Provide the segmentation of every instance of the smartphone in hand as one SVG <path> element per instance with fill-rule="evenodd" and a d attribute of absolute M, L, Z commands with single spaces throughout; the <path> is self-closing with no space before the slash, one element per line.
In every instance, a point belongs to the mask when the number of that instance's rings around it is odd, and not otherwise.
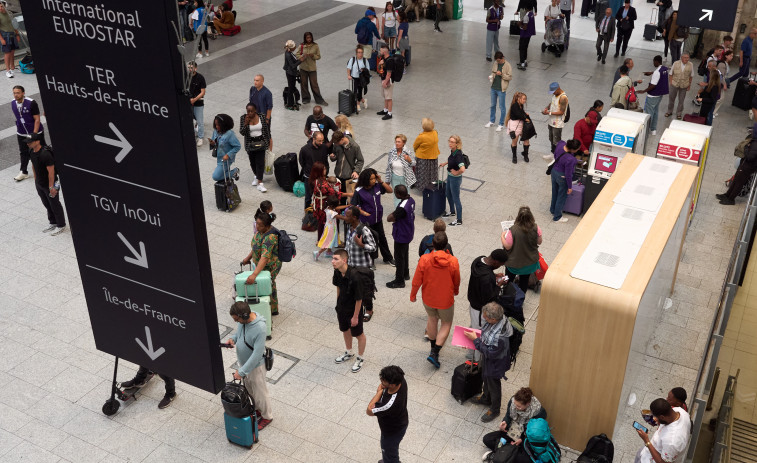
<path fill-rule="evenodd" d="M 648 429 L 636 421 L 633 422 L 633 427 L 638 430 L 648 433 Z"/>

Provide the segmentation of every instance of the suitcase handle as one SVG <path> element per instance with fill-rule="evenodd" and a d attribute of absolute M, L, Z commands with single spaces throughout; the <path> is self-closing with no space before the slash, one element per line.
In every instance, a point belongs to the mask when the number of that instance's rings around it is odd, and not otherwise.
<path fill-rule="evenodd" d="M 255 286 L 256 292 L 254 300 L 249 298 L 247 290 L 248 286 L 246 283 L 244 286 L 245 301 L 249 304 L 251 300 L 256 302 L 252 302 L 252 304 L 256 304 L 260 303 L 260 300 L 258 292 L 258 286 L 256 283 Z"/>
<path fill-rule="evenodd" d="M 244 265 L 246 265 L 242 262 L 240 262 L 240 272 L 241 274 L 244 270 Z M 251 261 L 246 264 L 250 267 L 249 268 L 251 272 L 253 269 L 253 265 Z"/>

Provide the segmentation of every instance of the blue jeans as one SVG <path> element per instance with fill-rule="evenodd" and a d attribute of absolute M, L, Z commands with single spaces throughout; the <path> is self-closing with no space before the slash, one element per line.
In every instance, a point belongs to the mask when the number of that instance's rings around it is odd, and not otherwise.
<path fill-rule="evenodd" d="M 197 134 L 198 138 L 202 140 L 204 137 L 204 128 L 203 121 L 204 105 L 202 106 L 193 106 L 193 114 L 198 126 L 198 130 Z"/>
<path fill-rule="evenodd" d="M 497 90 L 491 87 L 490 92 L 491 101 L 490 112 L 490 122 L 493 123 L 495 122 L 496 114 L 496 109 L 498 100 L 499 100 L 500 112 L 500 118 L 499 125 L 504 125 L 504 119 L 505 121 L 507 107 L 506 106 L 506 92 Z"/>
<path fill-rule="evenodd" d="M 462 176 L 458 177 L 448 175 L 446 182 L 446 188 L 445 192 L 450 208 L 450 213 L 456 213 L 457 221 L 462 222 L 462 207 L 460 197 L 460 192 L 462 180 Z"/>
<path fill-rule="evenodd" d="M 499 42 L 498 44 L 499 38 L 499 30 L 492 31 L 487 29 L 486 42 L 486 58 L 492 58 L 493 53 L 500 51 Z M 492 53 L 492 47 L 495 48 Z"/>
<path fill-rule="evenodd" d="M 751 56 L 745 58 L 744 61 L 743 66 L 740 67 L 738 72 L 729 78 L 726 79 L 730 83 L 737 80 L 741 77 L 749 77 L 749 72 L 751 61 Z M 736 57 L 734 54 L 734 58 Z"/>
<path fill-rule="evenodd" d="M 406 432 L 407 426 L 396 433 L 390 434 L 381 433 L 380 444 L 382 452 L 382 459 L 384 463 L 400 463 L 399 454 L 399 446 Z"/>
<path fill-rule="evenodd" d="M 234 176 L 240 170 L 237 168 L 230 170 L 231 163 L 228 161 L 223 161 L 220 163 L 218 163 L 212 174 L 212 179 L 215 181 L 222 181 L 226 178 L 230 178 Z"/>
<path fill-rule="evenodd" d="M 550 208 L 550 212 L 553 216 L 553 220 L 556 221 L 562 217 L 562 213 L 567 197 L 567 182 L 564 173 L 560 172 L 555 169 L 553 169 L 551 173 L 552 195 Z"/>
<path fill-rule="evenodd" d="M 651 115 L 650 119 L 649 130 L 657 130 L 658 112 L 659 107 L 662 97 L 652 97 L 648 95 L 646 98 L 644 108 L 644 112 Z"/>

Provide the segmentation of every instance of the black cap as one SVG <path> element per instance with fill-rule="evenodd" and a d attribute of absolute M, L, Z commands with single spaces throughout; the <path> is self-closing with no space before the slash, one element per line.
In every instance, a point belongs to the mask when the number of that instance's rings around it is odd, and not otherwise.
<path fill-rule="evenodd" d="M 27 144 L 36 141 L 40 141 L 44 138 L 42 133 L 32 133 L 34 134 L 27 135 L 25 141 Z"/>

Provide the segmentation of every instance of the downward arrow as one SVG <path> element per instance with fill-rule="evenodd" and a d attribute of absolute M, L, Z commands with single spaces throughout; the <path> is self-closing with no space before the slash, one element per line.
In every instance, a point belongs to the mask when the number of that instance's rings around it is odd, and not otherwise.
<path fill-rule="evenodd" d="M 115 158 L 116 163 L 120 163 L 133 148 L 123 135 L 116 127 L 111 121 L 109 126 L 118 139 L 114 139 L 108 138 L 98 135 L 94 136 L 95 141 L 103 143 L 120 148 L 122 149 Z"/>
<path fill-rule="evenodd" d="M 117 232 L 117 235 L 128 248 L 134 257 L 123 256 L 125 261 L 148 269 L 148 264 L 144 242 L 140 241 L 139 243 L 140 251 L 138 252 L 128 241 L 121 232 Z"/>
<path fill-rule="evenodd" d="M 711 21 L 712 21 L 714 10 L 708 9 L 702 9 L 702 12 L 706 13 L 701 17 L 700 16 L 699 20 L 702 21 L 706 18 L 709 18 L 706 20 Z"/>
<path fill-rule="evenodd" d="M 153 350 L 153 344 L 151 336 L 150 328 L 145 325 L 145 331 L 147 344 L 147 348 L 138 337 L 134 339 L 137 343 L 153 361 L 164 353 L 165 353 L 165 348 L 162 347 L 156 350 Z"/>

